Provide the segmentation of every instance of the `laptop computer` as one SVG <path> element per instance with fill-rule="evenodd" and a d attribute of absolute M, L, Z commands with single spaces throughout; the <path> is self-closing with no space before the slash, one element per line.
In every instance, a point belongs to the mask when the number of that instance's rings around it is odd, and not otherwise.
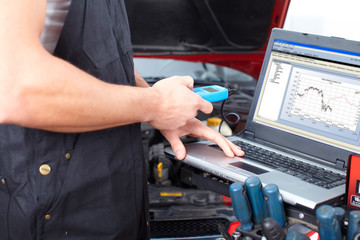
<path fill-rule="evenodd" d="M 319 204 L 332 203 L 342 198 L 345 192 L 347 162 L 350 154 L 360 152 L 360 42 L 333 37 L 329 37 L 278 29 L 273 29 L 269 40 L 260 75 L 245 128 L 240 135 L 228 137 L 230 141 L 240 144 L 245 152 L 245 157 L 227 158 L 222 151 L 212 143 L 207 141 L 186 144 L 187 156 L 183 161 L 191 166 L 232 181 L 243 182 L 250 176 L 255 175 L 259 177 L 264 186 L 271 183 L 278 185 L 283 200 L 289 204 L 301 206 L 310 209 L 315 209 Z M 175 156 L 170 147 L 164 150 L 168 155 Z M 297 167 L 302 169 L 299 174 Z M 275 160 L 269 159 L 275 156 Z M 254 144 L 256 149 L 252 150 Z"/>

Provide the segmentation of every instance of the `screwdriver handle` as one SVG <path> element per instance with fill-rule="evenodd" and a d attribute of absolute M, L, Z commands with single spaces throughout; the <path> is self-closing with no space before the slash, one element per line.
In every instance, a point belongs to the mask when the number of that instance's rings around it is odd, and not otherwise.
<path fill-rule="evenodd" d="M 347 238 L 347 239 L 352 240 L 357 232 L 360 231 L 360 211 L 356 210 L 354 210 L 349 212 L 348 221 Z"/>
<path fill-rule="evenodd" d="M 242 184 L 238 182 L 237 182 L 230 184 L 230 195 L 232 203 L 234 214 L 241 224 L 240 229 L 244 230 L 245 231 L 251 231 L 253 224 L 251 220 L 252 214 L 249 202 L 244 188 Z"/>
<path fill-rule="evenodd" d="M 263 188 L 264 196 L 269 217 L 273 218 L 274 219 L 278 222 L 281 227 L 284 227 L 286 223 L 286 217 L 285 210 L 282 198 L 280 194 L 278 186 L 275 184 L 268 184 Z"/>
<path fill-rule="evenodd" d="M 252 208 L 253 216 L 253 221 L 257 224 L 261 224 L 266 217 L 267 217 L 267 213 L 265 201 L 262 189 L 262 185 L 260 179 L 256 176 L 251 176 L 246 179 L 244 184 L 246 189 L 247 194 Z"/>
<path fill-rule="evenodd" d="M 316 216 L 318 220 L 319 224 L 319 231 L 320 237 L 321 239 L 332 240 L 341 240 L 342 236 L 341 232 L 340 225 L 335 215 L 335 211 L 334 208 L 329 205 L 321 205 L 316 211 Z"/>
<path fill-rule="evenodd" d="M 341 207 L 334 207 L 335 212 L 335 216 L 339 223 L 342 234 L 345 232 L 343 232 L 344 230 L 344 226 L 345 210 Z"/>

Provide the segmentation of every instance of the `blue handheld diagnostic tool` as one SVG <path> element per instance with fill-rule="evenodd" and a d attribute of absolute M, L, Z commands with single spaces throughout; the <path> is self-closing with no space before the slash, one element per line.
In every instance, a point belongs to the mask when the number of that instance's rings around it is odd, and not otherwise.
<path fill-rule="evenodd" d="M 210 102 L 216 102 L 224 100 L 228 98 L 228 92 L 227 88 L 221 86 L 215 85 L 212 85 L 208 86 L 193 88 L 193 91 L 201 96 L 201 97 Z"/>

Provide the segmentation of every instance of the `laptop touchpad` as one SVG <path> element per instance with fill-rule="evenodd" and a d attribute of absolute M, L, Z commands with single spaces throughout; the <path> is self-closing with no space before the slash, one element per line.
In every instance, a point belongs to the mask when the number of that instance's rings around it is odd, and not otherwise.
<path fill-rule="evenodd" d="M 242 169 L 258 175 L 263 174 L 269 172 L 265 170 L 249 164 L 242 162 L 238 161 L 240 162 L 236 162 L 230 163 L 228 164 Z"/>

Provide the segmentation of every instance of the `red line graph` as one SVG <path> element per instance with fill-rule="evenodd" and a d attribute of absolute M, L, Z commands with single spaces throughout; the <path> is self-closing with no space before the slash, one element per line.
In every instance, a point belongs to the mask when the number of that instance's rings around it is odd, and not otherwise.
<path fill-rule="evenodd" d="M 348 98 L 345 94 L 339 95 L 341 96 L 331 97 L 329 98 L 325 104 L 324 97 L 324 92 L 318 88 L 311 86 L 307 87 L 309 88 L 304 89 L 304 91 L 301 95 L 301 93 L 297 93 L 298 96 L 302 98 L 306 97 L 306 96 L 309 92 L 311 90 L 315 91 L 321 98 L 321 111 L 325 111 L 324 112 L 328 111 L 332 111 L 332 108 L 330 104 L 331 101 L 334 101 L 338 99 L 344 99 L 347 104 L 354 107 L 358 107 L 356 106 L 358 105 L 348 100 Z"/>
<path fill-rule="evenodd" d="M 353 84 L 348 84 L 338 81 L 324 79 L 320 77 L 303 74 L 298 74 L 298 81 L 294 89 L 294 98 L 291 107 L 291 113 L 298 116 L 332 125 L 339 127 L 353 130 L 356 129 L 360 113 L 360 87 Z"/>

